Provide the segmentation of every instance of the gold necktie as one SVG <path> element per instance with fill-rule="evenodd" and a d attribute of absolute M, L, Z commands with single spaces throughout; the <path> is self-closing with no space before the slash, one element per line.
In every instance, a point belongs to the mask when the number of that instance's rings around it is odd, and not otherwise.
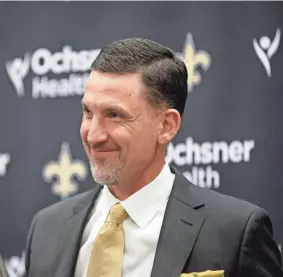
<path fill-rule="evenodd" d="M 121 277 L 122 275 L 123 254 L 124 250 L 124 235 L 122 223 L 127 216 L 127 213 L 119 202 L 112 207 L 106 220 L 104 224 L 100 230 L 97 236 L 93 245 L 92 251 L 88 268 L 87 277 Z"/>

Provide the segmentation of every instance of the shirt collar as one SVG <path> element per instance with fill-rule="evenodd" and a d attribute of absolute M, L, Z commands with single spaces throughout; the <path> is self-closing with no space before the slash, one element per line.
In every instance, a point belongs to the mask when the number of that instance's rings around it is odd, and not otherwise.
<path fill-rule="evenodd" d="M 103 213 L 108 213 L 112 206 L 117 203 L 120 202 L 131 218 L 140 228 L 144 228 L 150 221 L 158 212 L 162 206 L 166 203 L 169 197 L 170 193 L 172 189 L 175 176 L 171 171 L 169 165 L 166 163 L 158 176 L 151 182 L 129 197 L 123 201 L 119 201 L 109 190 L 107 186 L 104 186 L 101 197 L 101 208 Z"/>

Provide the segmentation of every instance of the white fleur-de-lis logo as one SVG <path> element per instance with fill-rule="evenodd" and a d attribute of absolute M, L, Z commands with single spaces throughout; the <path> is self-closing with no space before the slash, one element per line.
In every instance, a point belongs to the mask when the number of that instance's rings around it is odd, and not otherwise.
<path fill-rule="evenodd" d="M 256 39 L 253 39 L 253 45 L 256 53 L 258 57 L 262 63 L 266 71 L 268 77 L 271 77 L 271 67 L 270 60 L 274 54 L 275 54 L 278 49 L 280 42 L 281 33 L 280 29 L 277 29 L 273 42 L 269 37 L 265 36 L 264 36 L 259 39 L 258 43 Z"/>
<path fill-rule="evenodd" d="M 76 193 L 78 191 L 78 187 L 77 182 L 72 178 L 75 177 L 80 181 L 84 180 L 87 175 L 87 168 L 84 162 L 79 160 L 73 160 L 71 154 L 70 149 L 68 143 L 63 143 L 61 149 L 58 159 L 58 161 L 52 161 L 46 164 L 43 169 L 43 177 L 46 182 L 53 182 L 52 189 L 53 194 L 61 197 L 61 199 L 67 198 L 69 196 Z M 58 180 L 54 181 L 54 176 Z"/>
<path fill-rule="evenodd" d="M 187 68 L 188 76 L 188 91 L 191 92 L 195 86 L 199 84 L 201 81 L 201 75 L 199 71 L 199 67 L 206 71 L 210 68 L 211 64 L 211 58 L 209 53 L 205 51 L 201 50 L 196 50 L 196 49 L 192 34 L 188 32 L 186 39 L 183 51 L 182 56 Z"/>

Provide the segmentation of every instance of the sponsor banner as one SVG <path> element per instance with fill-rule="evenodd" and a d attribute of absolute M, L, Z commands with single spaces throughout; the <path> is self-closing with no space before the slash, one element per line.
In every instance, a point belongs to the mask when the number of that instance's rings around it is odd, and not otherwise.
<path fill-rule="evenodd" d="M 280 208 L 283 191 L 282 151 L 283 145 L 282 119 L 283 87 L 282 71 L 283 65 L 283 52 L 282 37 L 283 19 L 280 15 L 283 3 L 269 3 L 265 5 L 249 2 L 230 3 L 172 2 L 113 2 L 110 10 L 108 2 L 62 2 L 47 2 L 40 5 L 32 2 L 16 3 L 0 3 L 1 28 L 0 77 L 1 82 L 0 105 L 0 253 L 4 257 L 10 276 L 24 276 L 24 250 L 29 226 L 34 215 L 38 210 L 92 188 L 93 180 L 88 168 L 89 163 L 84 152 L 79 133 L 81 116 L 81 100 L 91 64 L 105 44 L 127 37 L 144 37 L 158 41 L 176 51 L 186 64 L 188 75 L 188 96 L 180 133 L 168 146 L 166 158 L 170 165 L 174 165 L 195 185 L 251 201 L 267 210 L 272 220 L 275 237 L 280 247 L 283 239 L 283 213 Z"/>

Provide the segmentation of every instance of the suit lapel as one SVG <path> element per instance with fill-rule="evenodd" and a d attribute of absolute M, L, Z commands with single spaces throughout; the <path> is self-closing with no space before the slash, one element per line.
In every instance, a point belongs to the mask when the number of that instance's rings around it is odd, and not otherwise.
<path fill-rule="evenodd" d="M 203 200 L 199 199 L 197 194 L 194 193 L 192 184 L 179 172 L 172 167 L 171 170 L 175 171 L 175 179 L 172 191 L 169 199 L 164 218 L 158 243 L 154 262 L 151 277 L 179 277 L 186 262 L 193 248 L 198 235 L 205 219 L 203 214 L 200 211 L 204 204 Z"/>
<path fill-rule="evenodd" d="M 77 258 L 80 247 L 81 239 L 85 225 L 86 225 L 88 218 L 101 188 L 100 186 L 96 186 L 93 190 L 88 193 L 76 206 L 74 206 L 72 215 L 65 220 L 63 227 L 59 236 L 57 256 L 56 262 L 58 266 L 56 271 L 54 277 L 73 277 L 75 271 Z"/>

